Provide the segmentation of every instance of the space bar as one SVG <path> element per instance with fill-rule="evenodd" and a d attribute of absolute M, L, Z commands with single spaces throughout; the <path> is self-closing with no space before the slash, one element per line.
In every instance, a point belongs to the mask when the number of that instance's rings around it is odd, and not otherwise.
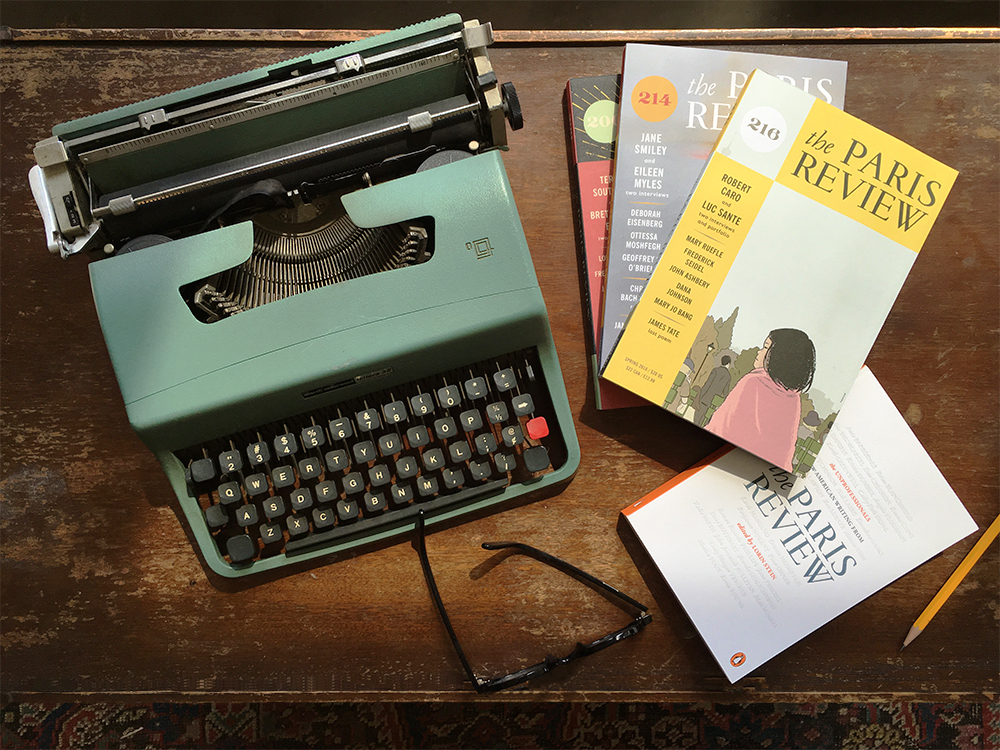
<path fill-rule="evenodd" d="M 362 519 L 355 523 L 338 527 L 328 531 L 311 534 L 302 538 L 288 541 L 285 546 L 285 554 L 289 555 L 336 541 L 377 533 L 381 529 L 396 526 L 416 518 L 418 511 L 422 510 L 431 515 L 437 510 L 459 504 L 463 504 L 475 499 L 500 492 L 510 484 L 506 478 L 491 481 L 479 486 L 467 488 L 453 494 L 441 495 L 431 500 L 412 504 L 406 508 L 387 512 L 380 516 Z"/>

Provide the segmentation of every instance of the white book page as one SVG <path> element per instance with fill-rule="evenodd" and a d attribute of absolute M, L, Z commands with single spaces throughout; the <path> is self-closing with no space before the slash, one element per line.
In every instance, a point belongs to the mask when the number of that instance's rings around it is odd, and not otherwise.
<path fill-rule="evenodd" d="M 624 513 L 731 682 L 738 680 L 793 643 L 975 530 L 975 523 L 870 371 L 865 367 L 852 388 L 814 469 L 800 480 L 737 448 L 658 496 L 648 496 Z"/>

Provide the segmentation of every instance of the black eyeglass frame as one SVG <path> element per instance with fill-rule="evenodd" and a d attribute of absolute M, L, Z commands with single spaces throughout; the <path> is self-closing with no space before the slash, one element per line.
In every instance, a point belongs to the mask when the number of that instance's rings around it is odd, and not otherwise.
<path fill-rule="evenodd" d="M 618 600 L 615 604 L 623 603 L 637 610 L 639 614 L 627 625 L 588 644 L 578 642 L 572 651 L 564 657 L 546 656 L 542 662 L 513 672 L 484 679 L 475 674 L 460 644 L 437 587 L 426 551 L 424 514 L 422 510 L 417 514 L 416 526 L 417 536 L 417 551 L 429 590 L 460 661 L 474 688 L 480 694 L 491 693 L 514 686 L 543 675 L 555 668 L 604 649 L 641 632 L 652 619 L 647 607 L 606 583 L 569 563 L 529 545 L 515 542 L 486 542 L 481 545 L 486 550 L 511 549 L 515 552 L 527 555 L 581 581 Z"/>

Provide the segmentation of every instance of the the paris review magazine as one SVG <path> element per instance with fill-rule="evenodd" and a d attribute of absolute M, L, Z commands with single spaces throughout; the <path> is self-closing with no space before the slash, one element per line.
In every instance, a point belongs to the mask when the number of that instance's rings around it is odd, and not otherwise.
<path fill-rule="evenodd" d="M 813 462 L 957 176 L 957 172 L 882 131 L 762 71 L 754 71 L 659 262 L 601 375 L 777 466 L 804 476 Z"/>
<path fill-rule="evenodd" d="M 580 260 L 585 301 L 585 313 L 588 319 L 588 348 L 591 352 L 592 369 L 596 405 L 598 409 L 612 409 L 631 406 L 648 405 L 646 401 L 619 386 L 598 377 L 599 370 L 596 355 L 599 339 L 600 302 L 606 265 L 607 236 L 610 219 L 611 187 L 615 128 L 620 86 L 620 75 L 604 75 L 569 79 L 566 91 L 567 115 L 572 163 L 575 171 L 574 200 L 578 220 Z"/>
<path fill-rule="evenodd" d="M 622 511 L 731 682 L 735 682 L 786 648 L 972 532 L 977 526 L 869 369 L 863 369 L 830 436 L 830 445 L 808 477 L 799 479 L 737 448 L 717 453 Z M 910 623 L 900 618 L 899 637 Z"/>
<path fill-rule="evenodd" d="M 639 297 L 708 158 L 750 73 L 759 67 L 843 109 L 848 63 L 840 61 L 665 45 L 626 44 L 623 59 L 622 100 L 617 127 L 612 209 L 606 277 L 601 300 L 599 362 L 603 368 L 632 308 Z"/>

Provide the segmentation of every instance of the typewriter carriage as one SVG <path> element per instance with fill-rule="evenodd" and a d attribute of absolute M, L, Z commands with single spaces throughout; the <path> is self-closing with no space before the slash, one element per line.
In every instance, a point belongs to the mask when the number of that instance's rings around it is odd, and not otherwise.
<path fill-rule="evenodd" d="M 358 187 L 411 173 L 434 152 L 449 148 L 475 153 L 507 146 L 505 117 L 516 127 L 522 122 L 513 86 L 499 84 L 485 51 L 492 40 L 491 27 L 453 15 L 60 125 L 34 149 L 37 165 L 31 170 L 30 183 L 44 220 L 48 248 L 64 257 L 83 251 L 111 254 L 141 235 L 157 234 L 176 239 L 208 229 L 244 191 L 264 180 L 277 180 L 289 195 L 296 194 L 308 200 L 312 193 Z"/>

